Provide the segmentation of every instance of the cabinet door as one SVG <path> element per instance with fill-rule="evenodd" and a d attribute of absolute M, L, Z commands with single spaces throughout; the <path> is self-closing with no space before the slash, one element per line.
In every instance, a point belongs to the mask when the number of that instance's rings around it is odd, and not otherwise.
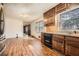
<path fill-rule="evenodd" d="M 51 22 L 49 23 L 55 25 L 55 16 L 51 17 L 49 21 Z"/>
<path fill-rule="evenodd" d="M 62 42 L 58 42 L 54 40 L 53 43 L 53 48 L 63 53 L 64 53 L 64 46 Z"/>
<path fill-rule="evenodd" d="M 55 15 L 55 8 L 53 8 L 44 13 L 44 18 L 47 19 Z"/>
<path fill-rule="evenodd" d="M 65 55 L 78 56 L 79 56 L 79 38 L 70 37 L 66 37 L 65 46 Z"/>
<path fill-rule="evenodd" d="M 61 52 L 62 53 L 64 53 L 64 36 L 58 35 L 54 35 L 53 38 L 52 44 L 53 43 L 52 47 L 57 50 Z"/>
<path fill-rule="evenodd" d="M 44 13 L 45 23 L 46 26 L 53 24 L 54 26 L 55 22 L 55 8 L 53 8 Z"/>
<path fill-rule="evenodd" d="M 45 26 L 54 25 L 55 25 L 55 16 L 51 17 L 50 18 L 46 20 L 45 25 Z"/>
<path fill-rule="evenodd" d="M 77 56 L 79 56 L 79 48 L 75 47 L 71 45 L 66 45 L 66 48 L 65 55 Z"/>
<path fill-rule="evenodd" d="M 55 9 L 55 12 L 58 13 L 62 12 L 68 8 L 69 8 L 70 4 L 68 3 L 61 3 L 57 5 Z"/>

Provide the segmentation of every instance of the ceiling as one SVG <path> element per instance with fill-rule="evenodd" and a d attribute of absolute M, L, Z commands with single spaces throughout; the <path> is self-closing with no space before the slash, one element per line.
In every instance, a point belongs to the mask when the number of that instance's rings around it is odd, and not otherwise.
<path fill-rule="evenodd" d="M 43 16 L 43 13 L 57 5 L 59 3 L 5 3 L 4 6 L 5 16 L 8 17 L 14 18 L 25 21 L 26 22 L 31 22 L 37 19 L 38 19 Z"/>

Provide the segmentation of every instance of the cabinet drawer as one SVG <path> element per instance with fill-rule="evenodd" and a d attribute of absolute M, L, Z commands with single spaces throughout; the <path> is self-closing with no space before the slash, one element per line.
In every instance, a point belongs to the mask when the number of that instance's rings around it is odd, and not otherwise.
<path fill-rule="evenodd" d="M 62 35 L 53 35 L 53 40 L 54 38 L 63 39 L 64 41 L 64 36 Z"/>
<path fill-rule="evenodd" d="M 66 36 L 65 39 L 66 40 L 74 41 L 75 42 L 79 42 L 79 37 L 76 37 Z"/>
<path fill-rule="evenodd" d="M 68 45 L 70 45 L 74 47 L 78 47 L 79 49 L 79 42 L 74 41 L 70 40 L 67 40 L 65 43 Z"/>

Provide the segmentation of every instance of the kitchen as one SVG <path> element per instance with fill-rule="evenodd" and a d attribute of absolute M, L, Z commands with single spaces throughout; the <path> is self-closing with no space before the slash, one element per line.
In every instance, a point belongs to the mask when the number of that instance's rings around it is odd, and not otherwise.
<path fill-rule="evenodd" d="M 78 56 L 79 56 L 79 42 L 78 44 L 79 40 L 79 33 L 77 25 L 79 22 L 78 23 L 79 18 L 78 20 L 78 15 L 79 9 L 78 11 L 79 5 L 79 4 L 69 3 L 61 3 L 59 4 L 53 8 L 44 13 L 45 27 L 46 31 L 41 34 L 42 38 L 42 43 L 51 49 L 54 49 L 60 52 L 65 55 Z M 70 20 L 71 18 L 71 22 Z M 66 23 L 67 21 L 67 25 Z"/>
<path fill-rule="evenodd" d="M 9 5 L 8 3 L 4 4 L 2 2 L 1 6 L 2 4 L 1 8 L 0 13 L 1 11 L 0 16 L 0 55 L 3 56 L 17 56 L 15 55 L 20 56 L 79 56 L 79 4 L 77 3 L 60 3 L 52 4 L 54 3 L 44 4 L 45 3 L 41 4 L 39 3 L 37 4 L 11 4 Z M 30 11 L 32 16 L 30 16 L 28 14 Z M 42 6 L 39 9 L 39 4 Z M 28 9 L 30 8 L 31 11 L 27 10 Z M 26 23 L 22 22 L 25 21 L 26 21 Z M 48 5 L 48 9 L 46 9 L 47 7 Z M 13 11 L 13 13 L 11 12 L 9 11 Z M 32 9 L 33 9 L 35 10 L 32 11 Z M 5 13 L 2 12 L 5 11 Z M 11 8 L 14 7 L 16 8 Z M 36 16 L 38 15 L 39 17 Z M 5 7 L 2 7 L 3 6 Z M 20 14 L 22 15 L 19 15 Z M 18 15 L 20 16 L 17 16 Z M 4 17 L 5 16 L 7 17 Z M 34 16 L 36 17 L 33 17 Z M 30 21 L 32 22 L 29 22 Z"/>

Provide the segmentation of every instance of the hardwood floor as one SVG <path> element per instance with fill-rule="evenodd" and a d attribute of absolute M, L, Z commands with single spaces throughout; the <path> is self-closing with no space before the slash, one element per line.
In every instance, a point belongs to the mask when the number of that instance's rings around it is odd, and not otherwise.
<path fill-rule="evenodd" d="M 4 43 L 6 47 L 4 50 L 1 55 L 4 56 L 55 56 L 59 55 L 57 56 L 61 55 L 63 55 L 58 52 L 54 50 L 52 50 L 48 48 L 42 44 L 41 45 L 41 41 L 33 38 L 24 39 L 22 38 L 9 38 L 11 39 L 7 39 Z"/>

